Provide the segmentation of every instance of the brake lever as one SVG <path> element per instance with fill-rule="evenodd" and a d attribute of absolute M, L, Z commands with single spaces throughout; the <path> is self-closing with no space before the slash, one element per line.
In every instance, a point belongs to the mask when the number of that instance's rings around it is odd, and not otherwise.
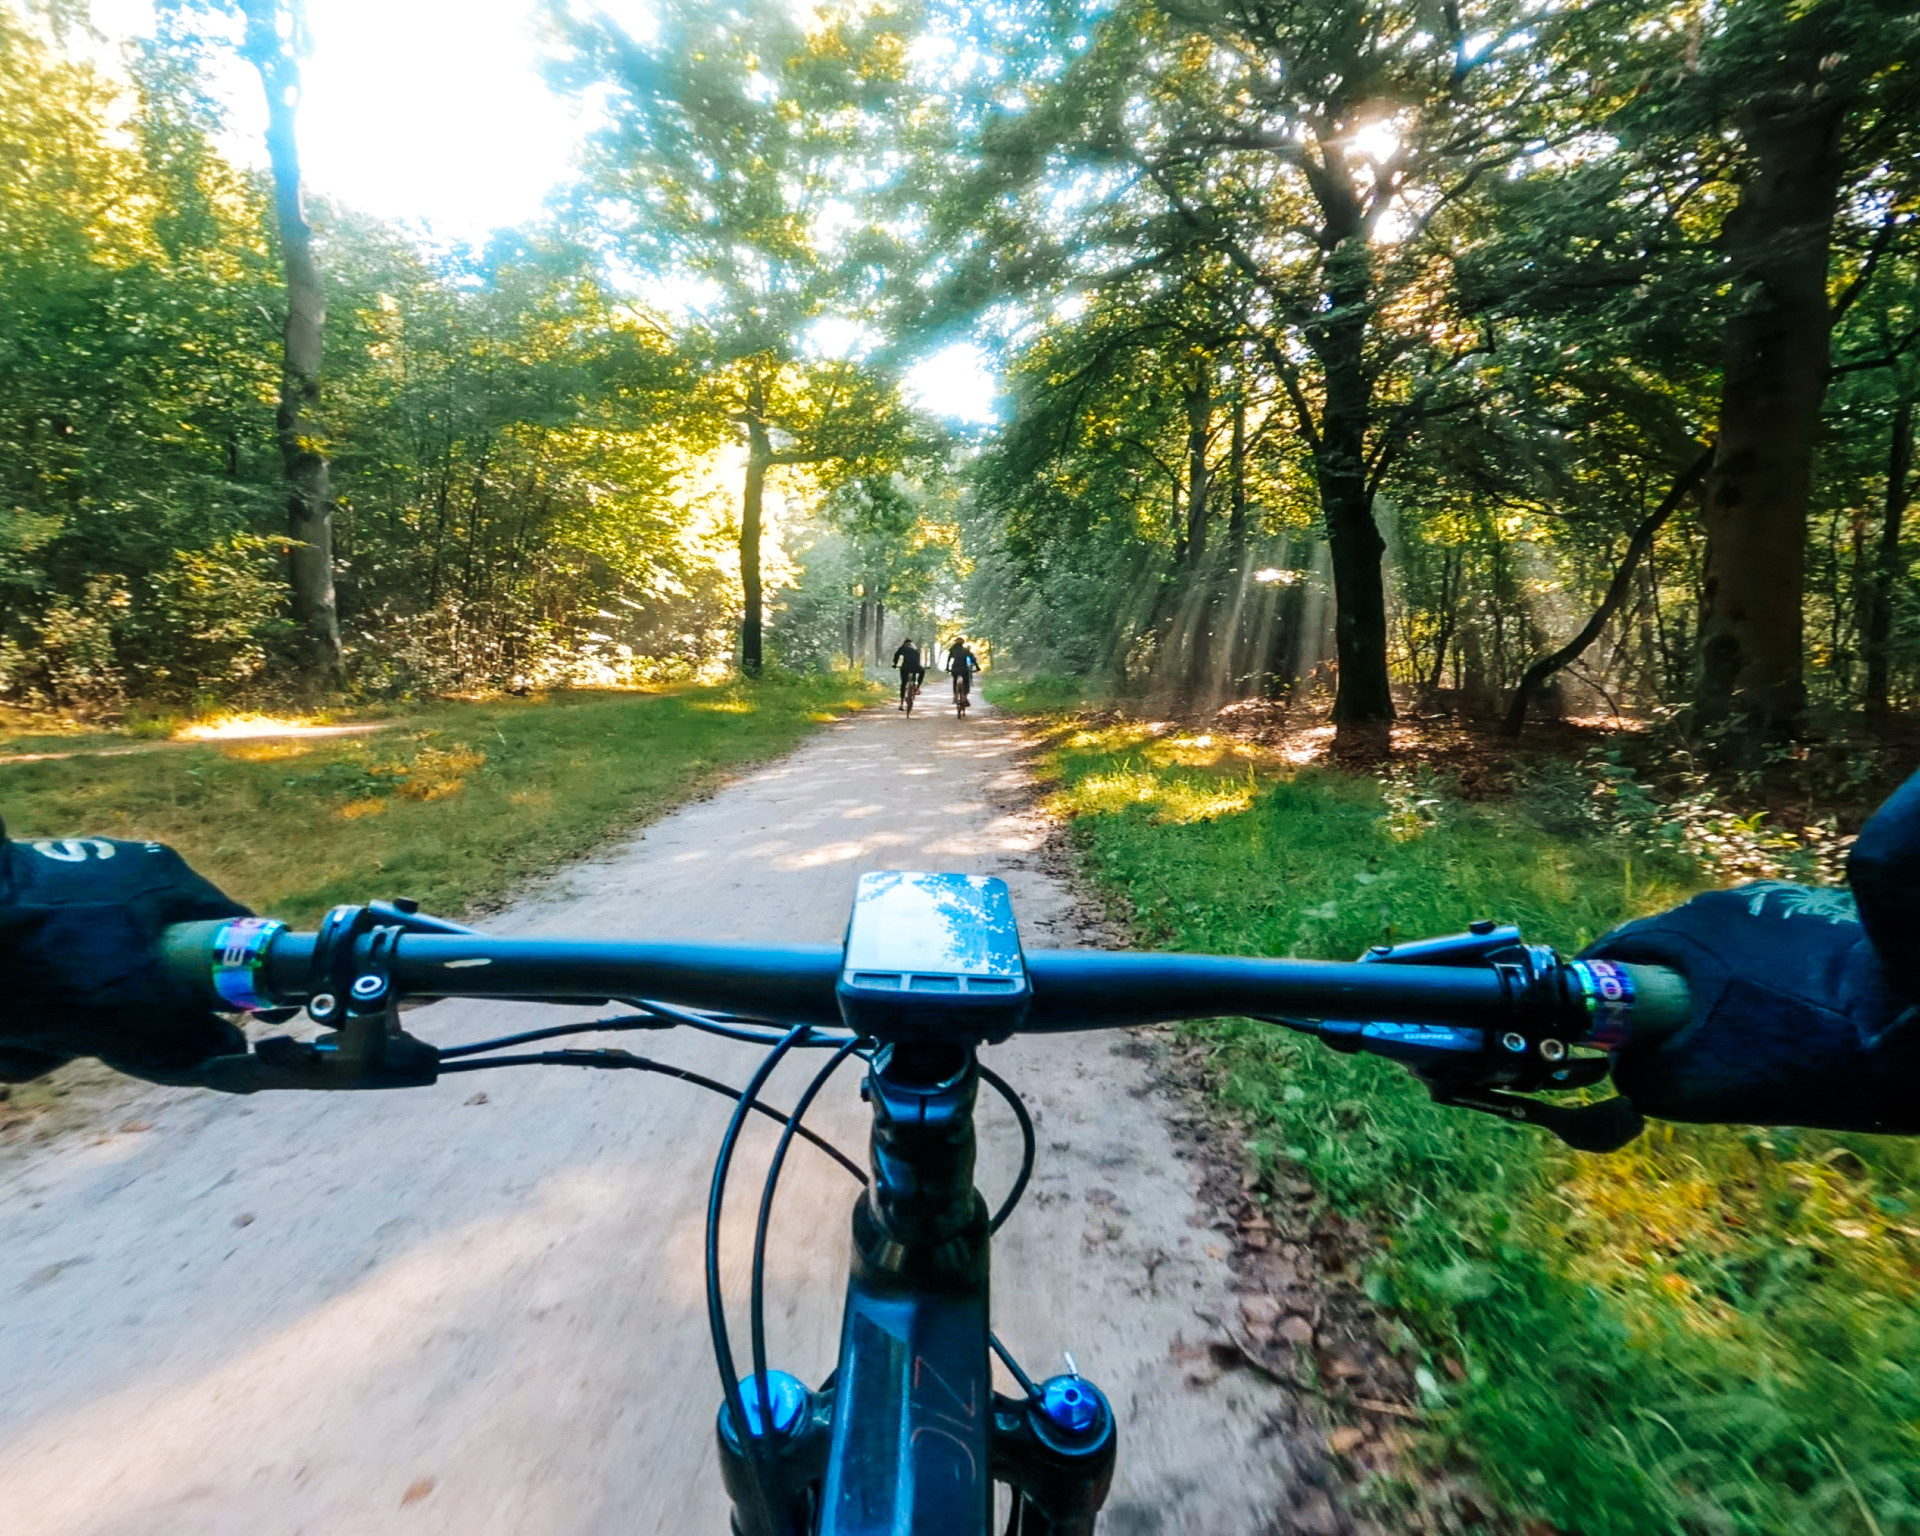
<path fill-rule="evenodd" d="M 1451 1084 L 1429 1077 L 1425 1081 L 1435 1104 L 1481 1111 L 1509 1121 L 1534 1125 L 1549 1131 L 1569 1147 L 1586 1152 L 1609 1152 L 1626 1146 L 1644 1130 L 1645 1120 L 1626 1097 L 1618 1096 L 1585 1105 L 1560 1105 L 1496 1090 Z"/>
<path fill-rule="evenodd" d="M 395 1028 L 381 1042 L 377 1059 L 350 1040 L 343 1045 L 347 1030 L 332 1032 L 313 1041 L 301 1041 L 289 1036 L 270 1036 L 257 1042 L 253 1051 L 212 1056 L 194 1067 L 178 1072 L 165 1072 L 107 1061 L 117 1072 L 166 1086 L 196 1088 L 241 1095 L 267 1090 L 364 1090 L 428 1086 L 438 1080 L 439 1051 L 425 1042 Z"/>
<path fill-rule="evenodd" d="M 1586 1105 L 1561 1105 L 1522 1096 L 1533 1091 L 1561 1092 L 1594 1086 L 1608 1078 L 1612 1063 L 1608 1056 L 1572 1056 L 1560 1045 L 1557 1057 L 1539 1053 L 1533 1040 L 1514 1052 L 1524 1036 L 1505 1035 L 1498 1054 L 1490 1050 L 1489 1030 L 1386 1023 L 1358 1024 L 1271 1018 L 1345 1053 L 1366 1052 L 1400 1062 L 1426 1085 L 1435 1104 L 1473 1110 L 1545 1129 L 1576 1151 L 1615 1151 L 1640 1135 L 1645 1122 L 1629 1100 L 1619 1096 Z M 1540 955 L 1522 944 L 1518 927 L 1480 920 L 1465 933 L 1395 945 L 1376 945 L 1360 958 L 1362 963 L 1467 966 L 1491 965 L 1511 971 L 1516 990 L 1531 986 Z"/>
<path fill-rule="evenodd" d="M 316 991 L 306 1009 L 311 1018 L 334 1027 L 313 1041 L 283 1035 L 258 1040 L 252 1051 L 213 1057 L 185 1074 L 147 1075 L 150 1079 L 244 1095 L 263 1090 L 367 1090 L 427 1086 L 438 1080 L 440 1051 L 402 1028 L 391 968 L 397 942 L 404 932 L 468 931 L 417 914 L 417 904 L 403 901 L 360 908 L 335 908 L 323 930 L 332 941 L 316 948 L 316 964 L 324 990 Z"/>

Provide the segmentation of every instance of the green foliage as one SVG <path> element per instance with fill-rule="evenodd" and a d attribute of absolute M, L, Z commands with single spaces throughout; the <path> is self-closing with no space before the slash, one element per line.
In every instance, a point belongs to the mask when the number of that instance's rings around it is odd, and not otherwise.
<path fill-rule="evenodd" d="M 1372 1221 L 1382 1243 L 1367 1289 L 1406 1322 L 1433 1454 L 1465 1454 L 1505 1500 L 1582 1536 L 1830 1531 L 1886 1536 L 1920 1531 L 1920 1386 L 1912 1367 L 1920 1337 L 1920 1227 L 1913 1223 L 1920 1158 L 1901 1140 L 1658 1126 L 1625 1154 L 1580 1158 L 1528 1130 L 1433 1106 L 1406 1072 L 1371 1058 L 1344 1058 L 1270 1026 L 1224 1020 L 1199 1030 L 1228 1101 L 1252 1118 L 1256 1157 L 1304 1169 L 1327 1200 Z M 1208 739 L 1064 723 L 1053 737 L 1057 797 L 1089 867 L 1150 943 L 1215 952 L 1349 957 L 1369 943 L 1457 930 L 1479 915 L 1518 921 L 1530 939 L 1574 949 L 1625 917 L 1670 905 L 1700 879 L 1691 860 L 1593 827 L 1541 826 L 1565 792 L 1536 793 L 1522 812 L 1462 806 L 1436 780 L 1377 783 L 1310 770 L 1280 774 Z"/>
<path fill-rule="evenodd" d="M 885 661 L 888 635 L 908 634 L 932 644 L 958 609 L 964 563 L 959 549 L 958 502 L 961 486 L 953 476 L 934 466 L 911 480 L 902 475 L 872 476 L 841 482 L 823 497 L 818 512 L 792 541 L 796 567 L 792 586 L 780 595 L 773 619 L 773 639 L 782 660 L 790 665 L 829 666 L 842 659 Z M 863 609 L 869 632 L 867 657 L 855 658 Z"/>
<path fill-rule="evenodd" d="M 8 0 L 0 14 L 0 422 L 0 685 L 14 698 L 65 707 L 115 708 L 126 699 L 264 698 L 289 640 L 284 619 L 285 498 L 273 423 L 283 297 L 265 188 L 221 159 L 213 144 L 218 120 L 199 80 L 211 41 L 176 28 L 136 54 L 131 87 L 68 55 L 45 18 Z M 727 658 L 736 593 L 727 565 L 725 513 L 690 492 L 721 433 L 694 367 L 657 320 L 614 297 L 583 250 L 551 236 L 503 236 L 485 251 L 425 256 L 395 232 L 339 209 L 318 209 L 319 249 L 331 294 L 321 415 L 334 468 L 337 579 L 354 689 L 367 694 L 688 676 Z"/>
<path fill-rule="evenodd" d="M 980 462 L 972 597 L 1028 664 L 1170 681 L 1192 700 L 1285 691 L 1335 644 L 1333 626 L 1290 605 L 1247 589 L 1248 569 L 1293 570 L 1305 595 L 1321 538 L 1367 545 L 1366 508 L 1386 547 L 1390 667 L 1397 684 L 1487 710 L 1537 657 L 1576 633 L 1607 591 L 1633 532 L 1715 433 L 1727 327 L 1755 300 L 1725 267 L 1729 222 L 1756 178 L 1754 139 L 1786 101 L 1842 101 L 1840 195 L 1830 250 L 1838 364 L 1808 529 L 1807 649 L 1816 698 L 1852 704 L 1860 697 L 1877 525 L 1906 490 L 1889 438 L 1911 434 L 1915 201 L 1911 8 L 1873 0 L 1692 9 L 1640 4 L 1334 8 L 1275 1 L 1146 4 L 935 9 L 936 25 L 966 43 L 927 111 L 951 136 L 919 203 L 944 235 L 922 266 L 925 323 L 969 317 L 1004 339 L 1014 385 L 1012 421 Z M 1685 505 L 1664 525 L 1600 638 L 1556 686 L 1561 708 L 1653 707 L 1692 696 L 1706 595 L 1704 531 Z M 1211 481 L 1211 548 L 1231 543 L 1229 483 L 1242 488 L 1260 526 L 1290 538 L 1215 572 L 1181 569 L 1194 485 Z M 1895 691 L 1914 687 L 1910 541 L 1896 559 Z M 1216 392 L 1198 456 L 1182 440 L 1196 360 Z M 1235 463 L 1225 419 L 1234 398 L 1250 411 L 1247 462 Z M 1021 59 L 1017 87 L 986 60 Z"/>

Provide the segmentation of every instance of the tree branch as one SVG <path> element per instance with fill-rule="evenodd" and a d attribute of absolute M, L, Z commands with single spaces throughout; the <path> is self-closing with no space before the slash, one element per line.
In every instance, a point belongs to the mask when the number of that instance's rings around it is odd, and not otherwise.
<path fill-rule="evenodd" d="M 1635 527 L 1626 551 L 1605 596 L 1589 620 L 1569 642 L 1529 666 L 1517 686 L 1500 732 L 1505 737 L 1520 736 L 1528 707 L 1535 693 L 1550 677 L 1578 659 L 1624 602 L 1634 573 L 1659 530 L 1705 476 L 1714 458 L 1714 447 L 1706 446 L 1675 482 L 1662 502 Z"/>

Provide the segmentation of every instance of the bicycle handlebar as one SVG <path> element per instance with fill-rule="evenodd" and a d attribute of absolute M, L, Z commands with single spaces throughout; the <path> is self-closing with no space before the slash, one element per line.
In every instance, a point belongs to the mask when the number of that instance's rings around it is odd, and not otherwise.
<path fill-rule="evenodd" d="M 1551 1009 L 1567 1043 L 1621 1044 L 1592 1027 L 1575 962 L 1558 960 L 1527 979 L 1488 965 L 1376 964 L 1163 953 L 1041 949 L 1024 955 L 1033 998 L 1017 1033 L 1059 1033 L 1231 1015 L 1361 1023 L 1388 1018 L 1402 1024 L 1494 1029 L 1523 1024 L 1517 1013 L 1529 1007 Z M 395 992 L 402 996 L 516 998 L 596 1002 L 641 996 L 680 1006 L 787 1023 L 838 1026 L 842 1021 L 835 993 L 843 951 L 834 945 L 758 945 L 681 941 L 595 941 L 401 933 L 383 960 Z M 315 996 L 316 933 L 275 932 L 255 972 L 262 1004 L 301 1005 Z M 212 1007 L 231 1007 L 234 999 L 219 986 L 213 944 L 224 923 L 189 923 L 169 928 L 162 954 L 176 979 L 198 989 Z M 1685 1022 L 1690 1004 L 1675 974 L 1654 967 L 1620 966 L 1631 986 L 1633 1034 L 1662 1033 Z"/>
<path fill-rule="evenodd" d="M 271 1036 L 246 1054 L 217 1057 L 170 1081 L 249 1094 L 264 1088 L 355 1089 L 425 1086 L 442 1071 L 442 1052 L 399 1027 L 400 998 L 475 997 L 587 1003 L 629 1001 L 666 1021 L 725 1027 L 700 1012 L 816 1029 L 843 1026 L 886 1043 L 974 1047 L 1020 1033 L 1059 1033 L 1222 1016 L 1251 1016 L 1313 1035 L 1336 1050 L 1384 1055 L 1418 1074 L 1437 1102 L 1539 1125 L 1582 1150 L 1610 1150 L 1637 1135 L 1642 1121 L 1624 1098 L 1565 1107 L 1521 1095 L 1594 1086 L 1609 1074 L 1612 1050 L 1680 1028 L 1692 1014 L 1685 980 L 1662 968 L 1562 958 L 1549 948 L 1522 944 L 1517 929 L 1478 922 L 1468 933 L 1373 950 L 1359 962 L 1063 950 L 1004 950 L 1000 968 L 923 975 L 912 955 L 893 965 L 870 944 L 839 946 L 491 938 L 393 904 L 334 908 L 317 933 L 296 933 L 260 918 L 186 924 L 167 929 L 161 956 L 173 978 L 215 1008 L 263 1012 L 300 1005 L 334 1033 L 314 1042 Z"/>

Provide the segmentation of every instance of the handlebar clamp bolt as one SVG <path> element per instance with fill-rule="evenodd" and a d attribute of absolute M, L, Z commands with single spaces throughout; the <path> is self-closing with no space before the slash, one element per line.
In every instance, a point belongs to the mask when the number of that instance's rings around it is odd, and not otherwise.
<path fill-rule="evenodd" d="M 323 992 L 314 995 L 309 1001 L 307 1008 L 309 1015 L 318 1022 L 332 1015 L 338 1006 L 337 1000 L 332 994 Z"/>
<path fill-rule="evenodd" d="M 361 1000 L 369 1000 L 379 997 L 386 989 L 385 979 L 377 975 L 367 974 L 356 978 L 352 985 L 352 993 L 355 998 Z"/>
<path fill-rule="evenodd" d="M 1527 1041 L 1519 1032 L 1507 1032 L 1501 1036 L 1501 1045 L 1510 1052 L 1521 1053 L 1527 1049 Z"/>
<path fill-rule="evenodd" d="M 1540 1042 L 1539 1049 L 1541 1056 L 1546 1060 L 1552 1062 L 1559 1062 L 1567 1056 L 1567 1047 L 1565 1043 L 1557 1039 L 1547 1039 Z"/>

